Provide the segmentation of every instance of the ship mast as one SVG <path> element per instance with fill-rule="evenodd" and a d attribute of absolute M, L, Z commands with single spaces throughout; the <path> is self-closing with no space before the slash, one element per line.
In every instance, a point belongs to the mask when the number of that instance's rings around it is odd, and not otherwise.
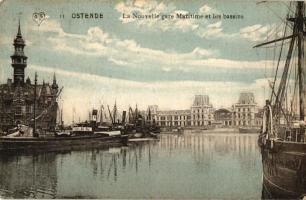
<path fill-rule="evenodd" d="M 304 100 L 305 96 L 305 80 L 304 57 L 304 28 L 305 22 L 304 13 L 305 5 L 303 1 L 298 1 L 297 3 L 295 17 L 288 18 L 287 20 L 293 23 L 293 31 L 292 35 L 280 38 L 270 41 L 259 44 L 253 47 L 258 47 L 277 42 L 286 40 L 291 39 L 290 45 L 286 59 L 284 70 L 282 76 L 277 93 L 272 92 L 275 96 L 275 101 L 274 110 L 277 112 L 282 111 L 283 114 L 286 115 L 286 112 L 282 108 L 282 103 L 284 96 L 285 90 L 287 83 L 289 68 L 290 63 L 294 47 L 295 41 L 297 41 L 298 53 L 298 79 L 299 101 L 299 119 L 304 121 L 305 113 L 305 104 Z"/>
<path fill-rule="evenodd" d="M 299 90 L 300 110 L 300 120 L 304 121 L 305 114 L 304 111 L 305 101 L 304 103 L 305 93 L 305 85 L 304 81 L 305 77 L 304 60 L 304 2 L 299 1 L 297 7 L 297 17 L 295 18 L 297 26 L 297 33 L 298 57 L 298 70 L 299 86 Z"/>
<path fill-rule="evenodd" d="M 33 133 L 33 137 L 38 137 L 38 135 L 36 131 L 36 100 L 37 96 L 36 98 L 37 94 L 37 73 L 35 73 L 35 78 L 34 93 L 34 105 L 33 112 L 34 118 Z"/>

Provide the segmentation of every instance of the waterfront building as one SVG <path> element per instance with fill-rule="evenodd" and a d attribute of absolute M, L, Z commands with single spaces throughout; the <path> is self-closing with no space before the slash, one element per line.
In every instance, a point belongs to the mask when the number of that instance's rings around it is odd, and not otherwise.
<path fill-rule="evenodd" d="M 191 124 L 190 110 L 170 110 L 166 111 L 157 111 L 157 124 L 162 127 L 183 127 L 190 126 Z"/>
<path fill-rule="evenodd" d="M 239 98 L 238 103 L 234 104 L 233 107 L 233 122 L 235 126 L 257 126 L 255 118 L 255 114 L 258 113 L 258 107 L 256 102 L 255 101 L 254 94 L 250 92 L 241 92 Z"/>
<path fill-rule="evenodd" d="M 211 125 L 214 119 L 214 111 L 213 107 L 209 102 L 209 96 L 207 95 L 195 95 L 195 98 L 192 106 L 191 107 L 191 126 L 204 126 Z"/>
<path fill-rule="evenodd" d="M 249 92 L 242 92 L 239 97 L 238 102 L 231 107 L 233 108 L 222 108 L 215 110 L 210 103 L 208 95 L 195 95 L 193 103 L 190 109 L 182 110 L 159 110 L 157 105 L 151 105 L 147 107 L 146 116 L 150 111 L 151 119 L 154 120 L 161 127 L 203 127 L 210 126 L 221 127 L 244 126 L 262 126 L 262 112 L 258 107 L 253 93 Z"/>
<path fill-rule="evenodd" d="M 214 121 L 213 123 L 215 126 L 224 127 L 232 126 L 232 111 L 228 109 L 222 108 L 218 109 L 214 112 Z"/>
<path fill-rule="evenodd" d="M 25 69 L 27 66 L 27 57 L 24 52 L 24 48 L 26 45 L 21 33 L 20 22 L 19 23 L 17 35 L 13 43 L 14 49 L 14 53 L 11 57 L 13 72 L 13 79 L 9 78 L 7 79 L 7 83 L 0 85 L 0 131 L 7 131 L 9 128 L 14 127 L 19 124 L 29 125 L 33 125 L 34 110 L 36 111 L 36 127 L 44 129 L 54 129 L 56 125 L 57 112 L 58 108 L 58 104 L 56 99 L 59 92 L 55 75 L 54 75 L 52 84 L 47 83 L 37 84 L 35 92 L 35 84 L 33 84 L 29 77 L 25 81 Z M 36 101 L 36 107 L 34 108 L 34 101 Z"/>
<path fill-rule="evenodd" d="M 214 119 L 213 108 L 211 104 L 209 104 L 209 99 L 208 95 L 195 95 L 194 101 L 190 109 L 180 110 L 159 110 L 157 105 L 149 105 L 147 109 L 146 114 L 148 117 L 150 111 L 151 119 L 156 121 L 159 126 L 164 127 L 183 127 L 198 126 L 202 126 L 211 125 Z"/>

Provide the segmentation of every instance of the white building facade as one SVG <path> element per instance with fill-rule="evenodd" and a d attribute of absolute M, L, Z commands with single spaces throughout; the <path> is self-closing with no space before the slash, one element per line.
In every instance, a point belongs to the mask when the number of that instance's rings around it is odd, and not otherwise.
<path fill-rule="evenodd" d="M 214 120 L 214 111 L 213 107 L 209 102 L 209 96 L 207 95 L 196 95 L 192 106 L 191 107 L 191 126 L 206 126 L 211 125 Z"/>
<path fill-rule="evenodd" d="M 255 101 L 254 94 L 250 92 L 242 92 L 237 103 L 233 105 L 233 124 L 236 126 L 258 126 L 258 122 L 256 120 L 256 115 L 258 112 L 258 107 L 256 102 Z"/>
<path fill-rule="evenodd" d="M 162 127 L 183 127 L 190 126 L 190 110 L 169 110 L 167 111 L 157 111 L 157 124 Z"/>
<path fill-rule="evenodd" d="M 211 125 L 214 118 L 214 110 L 212 106 L 209 102 L 209 95 L 195 95 L 193 104 L 189 110 L 164 110 L 166 111 L 159 110 L 157 105 L 149 105 L 146 112 L 148 116 L 149 111 L 151 116 L 156 122 L 159 126 L 164 127 L 177 127 L 204 126 Z"/>

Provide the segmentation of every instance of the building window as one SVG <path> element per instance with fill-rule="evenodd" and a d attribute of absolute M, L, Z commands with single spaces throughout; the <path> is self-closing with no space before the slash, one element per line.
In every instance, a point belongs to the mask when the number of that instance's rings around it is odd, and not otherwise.
<path fill-rule="evenodd" d="M 17 115 L 21 115 L 22 114 L 22 110 L 21 106 L 16 106 L 15 110 L 16 108 L 15 112 Z"/>

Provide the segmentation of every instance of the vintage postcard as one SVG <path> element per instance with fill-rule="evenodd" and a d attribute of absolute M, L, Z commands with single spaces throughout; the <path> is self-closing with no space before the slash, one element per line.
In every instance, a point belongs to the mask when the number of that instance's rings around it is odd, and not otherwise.
<path fill-rule="evenodd" d="M 42 0 L 0 0 L 0 199 L 52 199 L 76 198 L 111 199 L 234 199 L 306 198 L 306 160 L 305 119 L 306 75 L 304 46 L 306 21 L 304 1 L 176 0 Z"/>

